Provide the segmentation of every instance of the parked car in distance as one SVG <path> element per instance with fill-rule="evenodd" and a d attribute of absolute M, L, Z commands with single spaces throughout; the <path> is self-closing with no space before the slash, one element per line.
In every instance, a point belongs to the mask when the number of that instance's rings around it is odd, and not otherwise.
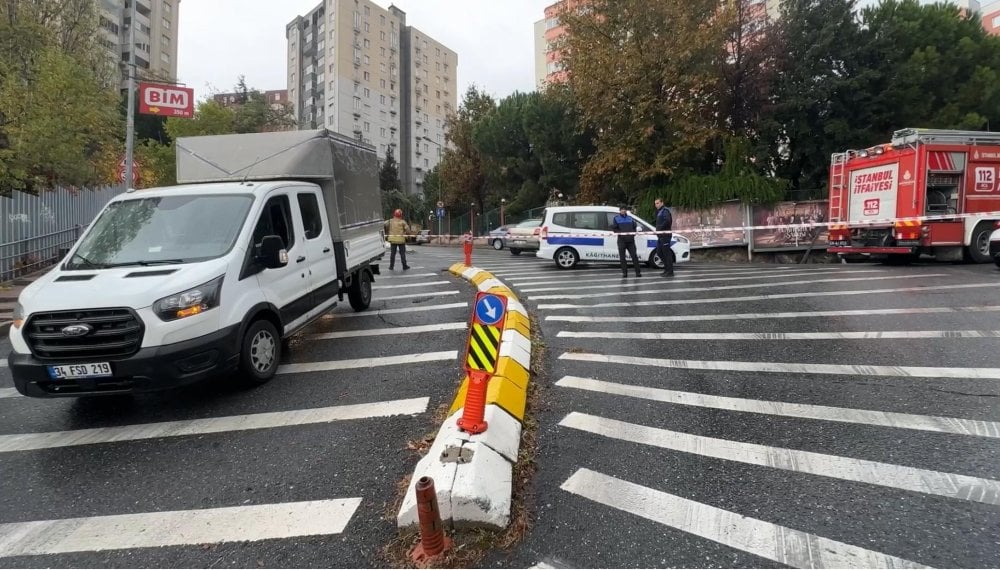
<path fill-rule="evenodd" d="M 430 230 L 420 230 L 415 237 L 415 245 L 425 244 L 430 242 Z"/>
<path fill-rule="evenodd" d="M 540 244 L 539 237 L 542 223 L 542 219 L 531 219 L 522 222 L 509 229 L 507 241 L 507 245 L 512 255 L 519 255 L 523 251 L 538 251 Z"/>
<path fill-rule="evenodd" d="M 487 237 L 488 238 L 488 242 L 495 250 L 500 251 L 506 246 L 506 240 L 508 237 L 510 228 L 514 227 L 514 224 L 507 224 L 490 231 Z"/>

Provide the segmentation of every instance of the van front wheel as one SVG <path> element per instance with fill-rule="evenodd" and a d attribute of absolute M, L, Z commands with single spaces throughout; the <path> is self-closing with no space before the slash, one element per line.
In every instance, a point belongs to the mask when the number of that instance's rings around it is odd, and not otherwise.
<path fill-rule="evenodd" d="M 558 268 L 563 269 L 573 269 L 579 262 L 579 255 L 573 248 L 562 248 L 555 253 L 554 260 Z"/>
<path fill-rule="evenodd" d="M 268 320 L 262 319 L 256 321 L 250 325 L 244 334 L 240 354 L 240 381 L 244 384 L 252 386 L 259 386 L 271 380 L 276 373 L 281 356 L 282 344 L 280 336 L 275 325 Z"/>

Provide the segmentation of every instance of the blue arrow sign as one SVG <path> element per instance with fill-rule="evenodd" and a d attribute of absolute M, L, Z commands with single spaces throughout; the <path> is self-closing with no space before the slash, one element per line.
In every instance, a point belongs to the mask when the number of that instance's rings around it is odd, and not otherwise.
<path fill-rule="evenodd" d="M 504 299 L 496 295 L 488 294 L 479 298 L 476 304 L 475 312 L 476 318 L 480 323 L 490 326 L 497 324 L 503 318 L 505 310 L 505 304 Z"/>
<path fill-rule="evenodd" d="M 436 213 L 436 215 L 439 219 L 444 218 L 446 213 L 444 208 L 437 208 Z"/>

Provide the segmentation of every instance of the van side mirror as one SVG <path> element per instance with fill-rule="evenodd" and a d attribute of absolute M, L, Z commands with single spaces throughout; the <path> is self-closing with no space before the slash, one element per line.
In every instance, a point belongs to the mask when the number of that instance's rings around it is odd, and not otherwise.
<path fill-rule="evenodd" d="M 256 260 L 261 263 L 265 268 L 272 269 L 284 267 L 288 264 L 288 255 L 283 241 L 279 236 L 273 235 L 263 237 Z"/>

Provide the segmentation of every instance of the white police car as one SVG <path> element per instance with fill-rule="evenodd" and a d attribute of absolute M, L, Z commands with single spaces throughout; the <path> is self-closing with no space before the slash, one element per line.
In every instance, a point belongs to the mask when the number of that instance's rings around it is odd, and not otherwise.
<path fill-rule="evenodd" d="M 619 261 L 617 237 L 612 230 L 613 219 L 620 212 L 617 208 L 609 206 L 557 206 L 548 208 L 544 211 L 540 240 L 540 247 L 536 255 L 540 258 L 553 260 L 559 268 L 570 269 L 582 262 L 615 263 Z M 638 235 L 636 239 L 637 255 L 651 267 L 663 268 L 663 264 L 656 252 L 656 235 Z M 674 232 L 671 243 L 675 263 L 690 261 L 690 241 Z M 641 231 L 655 231 L 653 226 L 630 212 L 637 222 Z"/>

